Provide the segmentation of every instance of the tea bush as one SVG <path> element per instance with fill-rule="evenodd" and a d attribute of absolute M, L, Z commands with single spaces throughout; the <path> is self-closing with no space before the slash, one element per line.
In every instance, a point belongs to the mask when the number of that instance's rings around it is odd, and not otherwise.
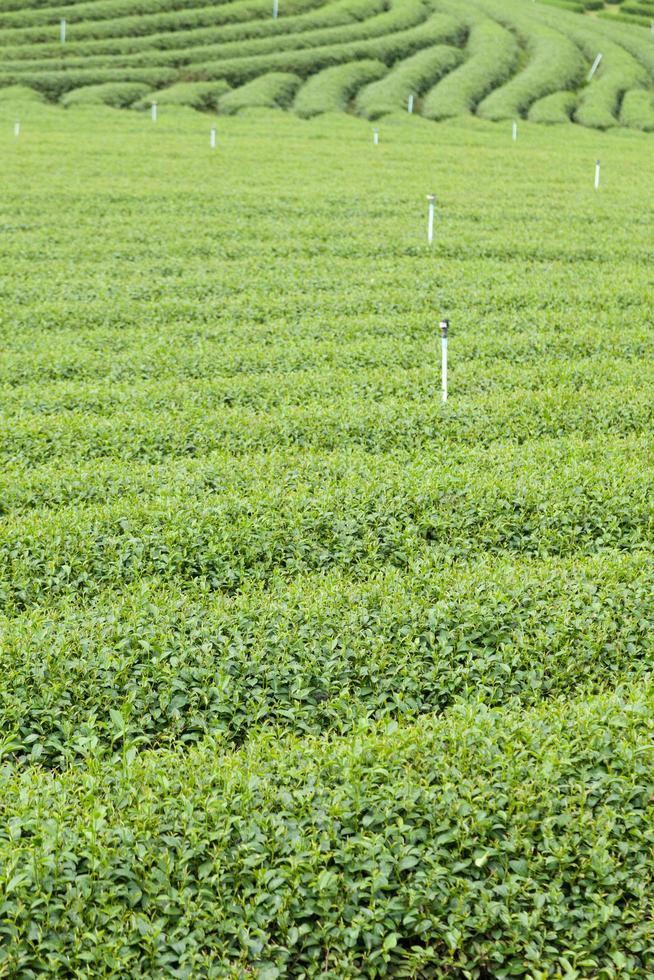
<path fill-rule="evenodd" d="M 405 109 L 409 95 L 413 94 L 420 96 L 429 87 L 437 82 L 439 78 L 451 71 L 461 62 L 462 56 L 458 49 L 442 45 L 424 50 L 407 59 L 380 80 L 368 85 L 357 94 L 356 106 L 359 113 L 370 119 L 375 119 L 385 114 Z"/>
<path fill-rule="evenodd" d="M 243 86 L 227 93 L 220 97 L 218 105 L 221 112 L 226 113 L 234 113 L 246 108 L 258 107 L 271 108 L 284 108 L 290 105 L 301 82 L 297 76 L 284 73 L 271 73 L 262 76 Z"/>
<path fill-rule="evenodd" d="M 554 124 L 570 122 L 577 105 L 578 97 L 575 93 L 563 91 L 546 96 L 532 104 L 528 114 L 529 120 L 536 123 Z"/>

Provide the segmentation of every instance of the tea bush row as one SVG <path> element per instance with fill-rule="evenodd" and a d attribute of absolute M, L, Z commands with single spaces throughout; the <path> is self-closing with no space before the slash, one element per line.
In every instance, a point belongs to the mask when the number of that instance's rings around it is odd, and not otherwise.
<path fill-rule="evenodd" d="M 529 60 L 524 70 L 485 98 L 477 108 L 478 115 L 493 120 L 516 117 L 525 114 L 535 101 L 564 87 L 573 88 L 582 81 L 585 69 L 584 59 L 575 44 L 564 34 L 521 14 L 513 5 L 503 5 L 502 11 L 494 0 L 482 0 L 483 9 L 490 13 L 506 27 L 514 30 L 526 37 Z"/>
<path fill-rule="evenodd" d="M 458 49 L 444 45 L 438 45 L 422 51 L 403 61 L 381 79 L 368 85 L 358 93 L 356 101 L 357 111 L 371 120 L 386 114 L 406 109 L 408 97 L 412 95 L 419 97 L 431 86 L 437 83 L 440 78 L 457 67 L 461 61 L 463 56 Z"/>
<path fill-rule="evenodd" d="M 293 101 L 296 92 L 302 80 L 294 75 L 286 73 L 268 73 L 248 83 L 221 96 L 218 103 L 219 110 L 224 113 L 234 113 L 243 109 L 255 107 L 272 108 L 288 108 Z"/>
<path fill-rule="evenodd" d="M 354 583 L 346 573 L 301 576 L 290 586 L 279 583 L 266 593 L 256 589 L 232 601 L 146 580 L 126 596 L 109 589 L 81 610 L 75 596 L 3 620 L 0 722 L 14 754 L 26 763 L 57 767 L 102 754 L 110 756 L 125 742 L 139 747 L 190 744 L 213 732 L 236 744 L 263 727 L 279 727 L 298 733 L 353 732 L 362 717 L 402 721 L 425 713 L 442 712 L 459 700 L 481 700 L 487 705 L 524 704 L 606 690 L 653 670 L 654 648 L 649 627 L 654 611 L 652 571 L 649 557 L 602 556 L 590 559 L 523 563 L 518 571 L 511 560 L 482 561 L 462 567 L 426 562 L 409 573 L 390 569 L 366 582 Z"/>
<path fill-rule="evenodd" d="M 169 66 L 192 68 L 196 62 L 201 61 L 262 56 L 272 52 L 300 51 L 306 48 L 354 42 L 359 38 L 368 39 L 406 29 L 424 21 L 425 8 L 419 0 L 398 0 L 391 10 L 369 18 L 361 23 L 342 25 L 286 34 L 218 44 L 207 43 L 187 48 L 182 42 L 183 38 L 178 39 L 178 47 L 163 51 L 157 50 L 114 56 L 106 55 L 81 57 L 67 56 L 65 62 L 65 70 L 84 68 L 109 68 L 117 64 L 125 69 L 154 66 L 161 67 Z M 30 71 L 46 70 L 53 65 L 50 59 L 33 60 L 28 63 L 6 61 L 3 67 L 5 71 L 18 71 L 25 68 Z"/>
<path fill-rule="evenodd" d="M 351 739 L 261 738 L 231 755 L 218 737 L 184 753 L 157 751 L 138 759 L 126 745 L 121 764 L 62 773 L 2 771 L 2 962 L 8 974 L 34 975 L 45 972 L 143 977 L 158 973 L 214 976 L 330 975 L 349 978 L 428 974 L 444 978 L 460 973 L 506 977 L 528 972 L 541 980 L 576 970 L 610 980 L 651 975 L 653 963 L 651 824 L 654 701 L 649 683 L 591 700 L 511 712 L 459 705 L 442 720 L 427 718 L 408 726 L 362 726 Z"/>
<path fill-rule="evenodd" d="M 218 20 L 218 25 L 185 28 L 177 30 L 155 31 L 144 35 L 115 37 L 78 41 L 73 38 L 66 41 L 66 65 L 73 57 L 102 55 L 116 57 L 143 51 L 177 49 L 181 51 L 200 45 L 245 41 L 274 36 L 284 36 L 303 31 L 334 27 L 363 20 L 383 11 L 383 0 L 337 0 L 328 5 L 310 9 L 306 12 L 277 19 L 251 20 L 224 23 L 224 15 L 218 8 L 209 8 L 206 13 L 207 20 L 213 17 Z M 24 44 L 4 47 L 4 61 L 21 60 L 51 59 L 62 62 L 62 49 L 59 41 L 34 45 Z"/>
<path fill-rule="evenodd" d="M 427 118 L 441 119 L 474 111 L 476 107 L 493 88 L 506 82 L 517 66 L 519 54 L 518 45 L 510 32 L 490 18 L 480 17 L 473 21 L 466 50 L 467 61 L 440 82 L 428 93 L 423 102 L 422 112 Z"/>

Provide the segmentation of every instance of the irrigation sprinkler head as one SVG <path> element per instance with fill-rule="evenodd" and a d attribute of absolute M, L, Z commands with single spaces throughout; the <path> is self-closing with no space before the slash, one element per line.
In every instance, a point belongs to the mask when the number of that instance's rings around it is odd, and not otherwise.
<path fill-rule="evenodd" d="M 448 333 L 450 322 L 448 319 L 445 319 L 440 322 L 441 335 L 444 340 L 448 337 Z"/>
<path fill-rule="evenodd" d="M 431 205 L 432 204 L 435 202 L 435 195 L 433 194 L 428 194 L 429 195 L 426 195 L 427 199 Z"/>

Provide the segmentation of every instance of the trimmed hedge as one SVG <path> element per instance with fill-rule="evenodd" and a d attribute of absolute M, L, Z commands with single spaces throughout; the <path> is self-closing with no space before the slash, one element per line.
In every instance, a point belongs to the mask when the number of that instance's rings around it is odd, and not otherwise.
<path fill-rule="evenodd" d="M 154 88 L 170 84 L 176 80 L 178 74 L 174 69 L 135 69 L 73 70 L 66 72 L 27 72 L 16 74 L 4 74 L 0 72 L 0 86 L 21 84 L 34 88 L 50 99 L 56 100 L 66 93 L 82 87 L 103 85 L 107 83 L 125 84 L 130 83 L 140 83 Z"/>
<path fill-rule="evenodd" d="M 325 112 L 344 110 L 360 88 L 372 80 L 380 78 L 388 71 L 382 62 L 370 60 L 361 60 L 350 64 L 340 65 L 327 69 L 312 76 L 300 89 L 296 96 L 293 106 L 294 112 L 305 118 Z"/>
<path fill-rule="evenodd" d="M 303 78 L 327 68 L 361 60 L 376 60 L 390 65 L 431 45 L 439 43 L 458 43 L 465 35 L 464 23 L 448 15 L 436 14 L 419 26 L 372 39 L 302 50 L 245 58 L 234 58 L 216 63 L 196 64 L 186 70 L 189 75 L 208 78 L 224 78 L 234 85 L 248 81 L 267 71 L 284 71 L 296 74 Z"/>
<path fill-rule="evenodd" d="M 497 120 L 525 115 L 535 101 L 562 88 L 574 87 L 583 80 L 586 66 L 583 56 L 575 44 L 566 34 L 538 22 L 535 17 L 520 15 L 517 9 L 503 0 L 501 6 L 494 0 L 480 0 L 485 10 L 493 14 L 507 27 L 512 27 L 526 38 L 529 61 L 525 69 L 511 80 L 485 98 L 477 108 L 478 115 L 488 119 Z"/>
<path fill-rule="evenodd" d="M 61 104 L 65 107 L 85 105 L 102 104 L 116 108 L 126 108 L 145 96 L 151 90 L 147 85 L 136 83 L 108 83 L 104 84 L 85 86 L 68 92 L 61 100 Z"/>
<path fill-rule="evenodd" d="M 219 112 L 231 114 L 247 108 L 259 107 L 268 108 L 288 108 L 292 103 L 297 90 L 301 83 L 301 79 L 295 75 L 287 73 L 268 73 L 242 86 L 223 95 L 219 100 Z"/>
<path fill-rule="evenodd" d="M 359 39 L 370 40 L 418 25 L 424 21 L 425 9 L 421 0 L 395 0 L 391 10 L 369 18 L 362 23 L 347 24 L 296 33 L 269 36 L 248 40 L 241 40 L 220 44 L 204 44 L 187 49 L 183 44 L 183 35 L 177 37 L 182 46 L 165 51 L 153 50 L 130 55 L 88 57 L 84 58 L 66 56 L 58 67 L 68 70 L 80 68 L 110 68 L 116 64 L 127 69 L 136 67 L 165 66 L 192 68 L 198 61 L 261 57 L 270 53 L 291 52 L 334 44 L 353 43 Z M 4 70 L 9 71 L 24 70 L 27 66 L 31 71 L 43 70 L 53 67 L 52 59 L 41 61 L 5 63 Z"/>
<path fill-rule="evenodd" d="M 503 84 L 516 68 L 519 57 L 519 48 L 512 34 L 500 25 L 488 18 L 482 17 L 472 24 L 466 53 L 469 60 L 433 88 L 424 99 L 421 112 L 426 118 L 439 119 L 463 114 L 474 110 L 477 105 L 496 85 Z"/>
<path fill-rule="evenodd" d="M 271 8 L 268 0 L 231 0 L 215 5 L 202 6 L 195 9 L 191 7 L 179 8 L 179 0 L 175 0 L 174 9 L 167 8 L 164 12 L 144 15 L 134 12 L 134 4 L 129 4 L 129 13 L 123 16 L 99 20 L 85 19 L 79 23 L 69 20 L 68 33 L 71 41 L 98 38 L 126 37 L 150 34 L 157 31 L 180 31 L 186 28 L 233 23 L 269 16 Z M 53 24 L 23 29 L 0 29 L 0 45 L 50 43 L 58 38 L 59 20 L 58 16 Z M 320 5 L 325 0 L 283 0 L 285 12 L 296 14 Z"/>
<path fill-rule="evenodd" d="M 202 111 L 217 110 L 219 98 L 231 89 L 226 82 L 220 80 L 215 82 L 178 83 L 166 89 L 157 91 L 155 96 L 159 105 L 186 106 Z M 136 103 L 135 108 L 140 109 L 147 109 L 151 104 L 153 98 L 148 98 Z"/>
<path fill-rule="evenodd" d="M 578 103 L 578 95 L 572 92 L 563 91 L 554 93 L 537 101 L 531 106 L 528 116 L 529 120 L 536 123 L 553 124 L 571 122 L 574 111 Z"/>
<path fill-rule="evenodd" d="M 369 119 L 376 119 L 385 114 L 405 109 L 410 93 L 420 97 L 427 88 L 462 62 L 463 54 L 457 49 L 449 46 L 439 45 L 422 51 L 403 61 L 381 79 L 368 85 L 359 92 L 356 101 L 357 112 Z"/>
<path fill-rule="evenodd" d="M 312 8 L 307 12 L 273 19 L 251 20 L 222 24 L 219 11 L 214 14 L 220 25 L 181 29 L 177 31 L 155 32 L 143 35 L 81 41 L 69 40 L 66 45 L 66 58 L 103 55 L 120 56 L 132 53 L 154 50 L 184 49 L 206 44 L 235 42 L 337 26 L 372 17 L 384 9 L 384 0 L 338 0 L 326 7 Z M 49 44 L 10 46 L 4 48 L 5 60 L 61 59 L 62 51 L 60 42 Z"/>

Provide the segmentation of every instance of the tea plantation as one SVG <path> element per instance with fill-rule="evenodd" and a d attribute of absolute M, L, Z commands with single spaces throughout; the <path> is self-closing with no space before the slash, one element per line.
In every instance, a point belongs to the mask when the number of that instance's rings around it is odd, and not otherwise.
<path fill-rule="evenodd" d="M 278 107 L 305 117 L 345 108 L 370 120 L 404 107 L 413 95 L 415 112 L 435 121 L 472 113 L 489 120 L 523 117 L 547 123 L 572 121 L 591 128 L 606 129 L 619 125 L 651 132 L 654 123 L 654 0 L 542 0 L 311 0 L 93 0 L 31 0 L 0 0 L 0 90 L 17 86 L 66 105 L 97 104 L 145 109 L 153 102 L 235 113 L 253 107 Z M 590 69 L 600 54 L 595 75 Z"/>
<path fill-rule="evenodd" d="M 357 978 L 651 978 L 654 974 L 654 612 L 652 139 L 638 113 L 650 111 L 654 48 L 645 1 L 578 13 L 589 3 L 532 4 L 530 0 L 381 4 L 279 0 L 279 18 L 258 0 L 208 5 L 108 0 L 58 6 L 0 0 L 0 160 L 0 977 Z M 146 82 L 128 66 L 183 45 L 191 58 L 208 40 L 249 48 L 195 78 L 178 64 Z M 376 49 L 372 25 L 419 7 L 425 45 Z M 303 71 L 311 17 L 316 32 L 350 30 L 347 54 Z M 441 402 L 439 320 L 450 318 L 449 400 Z M 427 245 L 427 194 L 436 193 L 434 242 Z M 603 60 L 592 82 L 585 81 L 601 35 Z M 66 44 L 47 39 L 68 15 Z"/>

